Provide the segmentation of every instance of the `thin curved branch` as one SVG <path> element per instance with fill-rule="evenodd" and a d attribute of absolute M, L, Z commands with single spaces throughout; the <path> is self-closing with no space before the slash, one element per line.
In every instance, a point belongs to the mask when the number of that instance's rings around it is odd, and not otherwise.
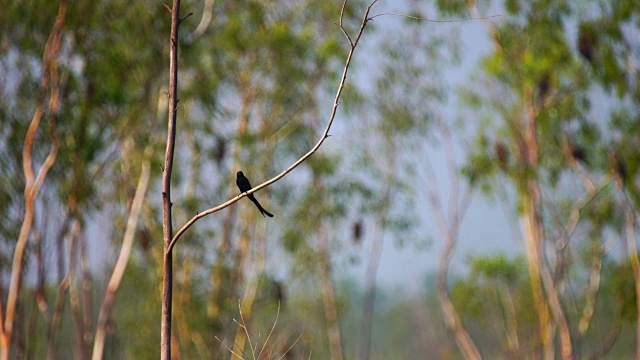
<path fill-rule="evenodd" d="M 411 19 L 430 22 L 439 23 L 448 23 L 465 21 L 472 20 L 486 20 L 498 17 L 501 17 L 501 15 L 496 15 L 464 18 L 462 19 L 448 19 L 440 20 L 420 17 L 404 14 L 398 13 L 387 12 L 375 15 L 369 18 L 369 20 L 373 20 L 374 18 L 387 15 L 390 16 L 394 16 L 403 17 Z"/>
<path fill-rule="evenodd" d="M 594 186 L 593 190 L 589 189 L 585 197 L 576 203 L 574 205 L 571 210 L 569 220 L 563 227 L 562 229 L 564 241 L 557 245 L 558 249 L 562 249 L 567 246 L 580 220 L 580 212 L 586 208 L 594 199 L 598 195 L 611 183 L 612 179 L 606 179 L 603 184 L 596 188 Z"/>
<path fill-rule="evenodd" d="M 59 141 L 56 131 L 56 118 L 58 109 L 59 91 L 58 58 L 62 42 L 62 29 L 65 22 L 67 10 L 67 1 L 61 1 L 55 22 L 43 54 L 41 92 L 38 105 L 29 126 L 25 139 L 23 150 L 23 169 L 26 179 L 24 192 L 25 202 L 25 214 L 14 251 L 9 289 L 5 314 L 0 319 L 4 321 L 0 326 L 0 359 L 8 359 L 10 354 L 11 340 L 18 303 L 18 299 L 22 277 L 24 255 L 29 236 L 31 232 L 35 209 L 35 202 L 45 178 L 56 160 L 59 147 Z M 44 116 L 45 94 L 50 89 L 49 106 L 51 147 L 43 163 L 34 177 L 32 154 L 36 133 Z"/>
<path fill-rule="evenodd" d="M 177 231 L 168 247 L 165 250 L 165 254 L 169 254 L 181 236 L 188 229 L 198 220 L 201 218 L 225 208 L 242 198 L 259 190 L 266 187 L 279 180 L 306 160 L 315 153 L 329 135 L 329 131 L 336 115 L 340 97 L 342 93 L 351 61 L 355 50 L 365 27 L 369 19 L 368 17 L 371 7 L 378 1 L 375 0 L 366 8 L 359 31 L 354 41 L 350 45 L 350 50 L 346 60 L 340 83 L 335 98 L 331 114 L 327 125 L 320 139 L 313 148 L 290 166 L 279 174 L 271 179 L 259 185 L 254 187 L 249 191 L 238 195 L 220 205 L 216 206 L 196 215 L 192 218 Z M 340 17 L 340 24 L 342 24 L 344 10 L 347 0 L 345 0 Z M 342 25 L 339 25 L 342 31 L 345 31 Z"/>
<path fill-rule="evenodd" d="M 186 45 L 191 44 L 201 37 L 206 31 L 210 25 L 213 18 L 213 7 L 216 1 L 217 0 L 205 0 L 204 8 L 202 14 L 201 20 L 195 30 L 190 34 L 186 36 L 185 41 Z"/>
<path fill-rule="evenodd" d="M 351 47 L 352 46 L 353 48 L 353 43 L 350 37 L 343 27 L 343 22 L 344 14 L 347 2 L 347 0 L 345 0 L 341 9 L 339 25 L 340 30 L 341 30 L 347 39 Z"/>

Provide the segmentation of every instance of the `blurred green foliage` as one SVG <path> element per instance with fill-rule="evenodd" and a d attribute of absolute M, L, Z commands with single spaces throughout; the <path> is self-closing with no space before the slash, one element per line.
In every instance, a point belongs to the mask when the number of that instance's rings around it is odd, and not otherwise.
<path fill-rule="evenodd" d="M 545 194 L 541 215 L 550 240 L 564 241 L 557 224 L 566 220 L 583 193 L 579 174 L 569 163 L 566 146 L 581 145 L 586 159 L 577 165 L 598 183 L 624 176 L 621 190 L 613 182 L 578 211 L 582 220 L 561 259 L 568 265 L 553 275 L 570 284 L 561 299 L 575 328 L 586 298 L 586 284 L 594 256 L 605 256 L 593 325 L 577 345 L 584 354 L 590 353 L 589 343 L 601 343 L 613 323 L 625 321 L 611 356 L 629 356 L 637 314 L 632 272 L 627 262 L 602 252 L 605 235 L 623 236 L 625 198 L 638 207 L 640 81 L 637 74 L 638 46 L 633 39 L 640 18 L 638 1 L 508 1 L 500 18 L 491 19 L 493 45 L 459 93 L 462 99 L 452 99 L 444 71 L 459 62 L 465 51 L 448 28 L 406 20 L 394 32 L 380 31 L 383 21 L 370 22 L 364 36 L 374 38 L 367 57 L 357 51 L 336 122 L 322 149 L 288 177 L 255 195 L 277 217 L 266 223 L 245 199 L 193 226 L 176 247 L 174 305 L 174 348 L 184 358 L 222 358 L 230 355 L 215 336 L 230 346 L 237 330 L 238 303 L 256 278 L 252 316 L 246 315 L 252 338 L 263 340 L 273 324 L 280 302 L 280 316 L 268 349 L 278 356 L 302 334 L 292 353 L 296 357 L 329 358 L 327 320 L 319 282 L 327 268 L 333 278 L 343 279 L 351 260 L 367 257 L 351 232 L 357 223 L 368 247 L 376 235 L 405 247 L 428 243 L 420 186 L 426 145 L 438 147 L 442 126 L 458 131 L 466 149 L 463 176 L 486 194 L 505 201 L 517 214 L 528 179 L 541 181 Z M 75 356 L 81 318 L 92 335 L 115 255 L 110 249 L 119 249 L 142 161 L 152 163 L 152 178 L 136 236 L 136 245 L 108 323 L 105 358 L 157 358 L 159 347 L 160 282 L 162 257 L 159 184 L 165 145 L 169 15 L 159 2 L 110 0 L 93 2 L 70 1 L 59 64 L 61 97 L 56 130 L 62 146 L 37 205 L 36 225 L 40 243 L 30 241 L 15 346 L 20 356 L 45 357 L 48 337 L 55 337 L 59 359 Z M 183 1 L 182 14 L 194 12 L 180 27 L 178 144 L 172 181 L 175 228 L 197 213 L 238 194 L 233 181 L 236 171 L 242 169 L 255 185 L 275 175 L 311 148 L 324 128 L 348 48 L 336 25 L 341 3 L 323 1 L 215 1 L 209 10 L 203 2 Z M 0 17 L 0 143 L 0 243 L 0 272 L 4 294 L 14 247 L 24 211 L 22 149 L 27 128 L 41 95 L 42 54 L 58 8 L 57 2 L 16 0 L 4 4 Z M 451 298 L 470 332 L 487 357 L 507 357 L 504 333 L 507 300 L 513 301 L 523 354 L 536 353 L 539 344 L 529 276 L 522 257 L 470 256 L 467 271 L 450 282 Z M 459 353 L 439 314 L 432 278 L 427 280 L 426 291 L 407 297 L 394 289 L 375 289 L 371 358 L 406 359 L 422 353 L 454 359 Z M 72 265 L 74 300 L 91 307 L 87 314 L 63 306 L 62 325 L 52 333 L 51 318 L 58 283 L 68 266 L 90 259 L 70 250 L 70 226 L 61 226 L 67 215 L 83 227 L 78 241 L 93 250 L 92 282 Z M 365 290 L 354 282 L 336 283 L 336 301 L 345 355 L 349 359 L 356 351 Z M 529 110 L 535 112 L 540 149 L 538 167 L 522 163 L 522 122 Z M 46 112 L 33 149 L 37 167 L 48 152 L 51 114 Z M 436 1 L 442 17 L 468 17 L 468 1 Z M 351 35 L 358 28 L 364 1 L 348 2 L 344 23 Z M 450 105 L 457 105 L 466 120 L 452 126 Z M 36 302 L 39 276 L 44 279 L 45 308 Z M 501 5 L 478 3 L 481 13 Z M 426 13 L 413 1 L 410 14 Z M 615 153 L 624 165 L 625 174 L 612 160 Z M 509 155 L 501 160 L 496 145 Z M 92 337 L 81 336 L 90 350 Z M 260 255 L 266 259 L 264 269 L 258 266 Z M 76 298 L 86 288 L 90 297 Z"/>

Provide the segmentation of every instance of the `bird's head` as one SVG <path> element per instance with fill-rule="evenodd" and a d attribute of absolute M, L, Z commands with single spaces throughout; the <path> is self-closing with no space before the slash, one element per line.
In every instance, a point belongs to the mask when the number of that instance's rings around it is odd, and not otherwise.
<path fill-rule="evenodd" d="M 242 172 L 243 171 L 238 171 L 237 173 L 237 177 L 243 177 L 244 176 Z"/>

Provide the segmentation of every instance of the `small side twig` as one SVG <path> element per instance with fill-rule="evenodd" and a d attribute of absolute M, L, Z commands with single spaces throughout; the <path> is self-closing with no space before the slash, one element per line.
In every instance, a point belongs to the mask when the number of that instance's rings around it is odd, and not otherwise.
<path fill-rule="evenodd" d="M 279 359 L 280 360 L 284 358 L 291 350 L 297 343 L 300 339 L 303 334 L 304 333 L 301 333 L 291 346 L 285 351 Z"/>
<path fill-rule="evenodd" d="M 235 352 L 230 348 L 216 335 L 217 336 L 214 336 L 216 340 L 217 340 L 231 353 L 239 358 L 243 360 L 247 360 L 244 357 L 239 354 L 238 354 Z"/>
<path fill-rule="evenodd" d="M 253 358 L 255 359 L 255 351 L 254 346 L 251 341 L 251 340 L 242 312 L 242 307 L 240 301 L 238 301 L 239 314 L 241 319 L 241 324 L 237 322 L 234 318 L 233 321 L 244 330 Z"/>
<path fill-rule="evenodd" d="M 280 310 L 280 301 L 278 301 L 278 306 L 277 311 L 276 318 L 272 327 L 259 353 L 258 354 L 258 359 L 260 359 L 263 352 L 277 324 L 279 316 Z"/>

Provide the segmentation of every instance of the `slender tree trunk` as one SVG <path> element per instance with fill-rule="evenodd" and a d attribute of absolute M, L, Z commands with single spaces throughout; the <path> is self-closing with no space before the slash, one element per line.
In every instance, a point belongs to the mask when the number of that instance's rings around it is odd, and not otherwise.
<path fill-rule="evenodd" d="M 553 332 L 547 307 L 544 297 L 540 275 L 540 263 L 538 247 L 535 239 L 533 227 L 531 220 L 530 209 L 522 217 L 527 262 L 530 282 L 532 290 L 534 306 L 538 317 L 538 323 L 541 341 L 543 349 L 544 359 L 549 360 L 553 360 L 554 356 L 553 347 Z M 525 208 L 529 208 L 528 204 Z"/>
<path fill-rule="evenodd" d="M 75 255 L 79 234 L 80 226 L 75 218 L 71 226 L 70 244 L 67 258 L 69 259 L 65 276 L 59 284 L 58 286 L 56 300 L 54 306 L 54 311 L 52 315 L 48 330 L 47 339 L 48 339 L 47 350 L 47 359 L 51 360 L 56 358 L 56 347 L 57 335 L 61 326 L 65 302 L 65 295 L 70 286 L 72 279 L 72 273 L 73 259 Z"/>
<path fill-rule="evenodd" d="M 135 232 L 139 216 L 145 196 L 150 174 L 150 164 L 148 160 L 144 160 L 142 166 L 142 170 L 129 214 L 120 252 L 110 279 L 107 288 L 105 296 L 99 312 L 95 338 L 93 347 L 92 360 L 97 360 L 102 359 L 104 351 L 104 346 L 106 335 L 106 326 L 110 311 L 114 301 L 116 292 L 119 287 L 121 281 L 128 262 L 135 238 Z"/>
<path fill-rule="evenodd" d="M 172 296 L 173 258 L 169 246 L 173 236 L 171 207 L 171 177 L 175 145 L 177 112 L 178 100 L 177 96 L 178 74 L 178 30 L 180 22 L 179 14 L 180 0 L 174 0 L 171 10 L 171 29 L 169 45 L 170 49 L 169 94 L 169 101 L 167 141 L 162 180 L 163 237 L 164 250 L 163 255 L 163 282 L 161 328 L 161 360 L 171 360 L 171 330 Z"/>
<path fill-rule="evenodd" d="M 534 294 L 534 298 L 540 319 L 541 332 L 545 353 L 545 358 L 553 359 L 553 343 L 551 325 L 544 322 L 548 319 L 546 304 L 548 304 L 555 321 L 558 326 L 562 359 L 573 359 L 573 352 L 569 327 L 560 302 L 560 298 L 553 278 L 545 263 L 544 250 L 544 238 L 540 209 L 541 194 L 538 181 L 534 176 L 528 180 L 527 194 L 523 194 L 524 210 L 523 218 L 525 222 L 525 241 L 527 245 L 527 256 L 529 263 L 530 273 Z M 539 163 L 539 150 L 537 134 L 537 120 L 533 104 L 529 103 L 527 107 L 527 122 L 525 126 L 525 141 L 524 164 L 536 174 Z M 540 281 L 546 290 L 547 298 L 545 302 Z M 527 95 L 527 100 L 533 97 Z"/>
<path fill-rule="evenodd" d="M 509 288 L 506 284 L 502 284 L 499 289 L 498 292 L 505 311 L 505 324 L 508 346 L 511 357 L 515 359 L 520 357 L 520 344 L 517 332 L 518 325 L 517 324 L 516 309 Z"/>
<path fill-rule="evenodd" d="M 602 260 L 604 253 L 604 245 L 598 244 L 593 258 L 589 280 L 589 285 L 587 289 L 585 305 L 582 311 L 578 324 L 578 331 L 577 335 L 578 339 L 578 344 L 582 343 L 589 328 L 595 309 L 597 297 L 601 279 Z M 580 350 L 580 345 L 576 347 Z M 578 352 L 577 357 L 581 357 Z"/>
<path fill-rule="evenodd" d="M 62 28 L 66 18 L 67 2 L 63 0 L 60 3 L 55 23 L 44 50 L 43 59 L 42 79 L 38 105 L 30 124 L 26 135 L 23 150 L 23 168 L 26 180 L 24 193 L 25 199 L 25 214 L 16 244 L 12 264 L 10 284 L 5 313 L 0 313 L 0 360 L 8 360 L 10 356 L 14 320 L 22 278 L 23 257 L 29 237 L 34 217 L 35 201 L 46 176 L 56 160 L 59 144 L 56 132 L 56 118 L 58 109 L 59 95 L 58 57 L 62 41 Z M 50 88 L 51 92 L 48 106 L 51 128 L 50 132 L 51 146 L 48 154 L 35 177 L 32 160 L 32 153 L 34 140 L 41 121 L 43 117 L 46 99 L 46 91 Z"/>
<path fill-rule="evenodd" d="M 367 269 L 365 283 L 365 289 L 363 302 L 362 317 L 360 329 L 360 337 L 358 355 L 358 360 L 366 360 L 370 358 L 371 342 L 371 335 L 373 318 L 375 303 L 376 281 L 383 244 L 385 227 L 383 218 L 381 221 L 379 232 L 374 238 L 371 248 Z"/>
<path fill-rule="evenodd" d="M 343 353 L 341 335 L 338 321 L 338 317 L 334 286 L 332 278 L 332 269 L 329 251 L 329 236 L 324 233 L 321 236 L 321 284 L 321 290 L 323 299 L 323 303 L 328 335 L 330 355 L 332 360 L 343 360 Z"/>
<path fill-rule="evenodd" d="M 70 265 L 70 275 L 69 282 L 70 286 L 69 291 L 69 297 L 70 307 L 74 322 L 75 330 L 75 355 L 77 359 L 84 360 L 86 356 L 83 337 L 84 335 L 84 330 L 82 316 L 80 306 L 80 290 L 79 292 L 80 283 L 76 277 L 76 273 L 78 266 L 78 260 L 80 259 L 83 243 L 85 240 L 83 228 L 83 224 L 80 220 L 76 220 L 74 230 L 76 239 L 74 240 L 76 244 L 74 251 L 69 259 Z"/>
<path fill-rule="evenodd" d="M 454 247 L 454 239 L 449 235 L 443 238 L 445 241 L 439 254 L 436 281 L 436 289 L 437 295 L 444 317 L 446 323 L 453 333 L 456 342 L 465 359 L 472 360 L 477 360 L 482 358 L 475 344 L 462 325 L 462 323 L 448 295 L 447 284 L 447 280 L 448 268 Z"/>
<path fill-rule="evenodd" d="M 627 207 L 627 216 L 626 233 L 627 245 L 629 252 L 629 257 L 634 277 L 634 285 L 636 297 L 637 318 L 636 319 L 636 359 L 640 359 L 640 263 L 635 236 L 635 216 L 630 201 L 626 201 L 630 204 Z"/>

